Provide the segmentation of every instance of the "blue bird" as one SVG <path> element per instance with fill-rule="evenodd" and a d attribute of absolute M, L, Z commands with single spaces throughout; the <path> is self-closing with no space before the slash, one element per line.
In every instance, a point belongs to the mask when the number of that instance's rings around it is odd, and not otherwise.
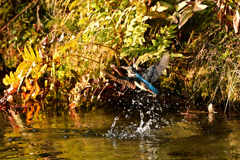
<path fill-rule="evenodd" d="M 164 55 L 161 60 L 156 63 L 150 67 L 145 71 L 141 74 L 136 71 L 136 69 L 131 66 L 127 67 L 122 66 L 123 69 L 127 70 L 128 74 L 128 78 L 129 77 L 133 78 L 134 84 L 139 88 L 142 90 L 147 91 L 153 94 L 157 94 L 159 93 L 158 89 L 157 89 L 151 84 L 154 83 L 160 77 L 162 73 L 165 69 L 169 62 L 169 55 L 167 54 L 168 55 Z"/>

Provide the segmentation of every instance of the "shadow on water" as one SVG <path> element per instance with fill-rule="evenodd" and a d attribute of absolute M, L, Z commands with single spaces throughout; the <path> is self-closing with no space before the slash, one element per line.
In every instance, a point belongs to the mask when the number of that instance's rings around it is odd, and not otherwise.
<path fill-rule="evenodd" d="M 192 109 L 188 114 L 181 114 L 187 111 L 184 100 L 176 99 L 166 99 L 162 97 L 154 97 L 139 93 L 132 97 L 126 96 L 119 99 L 109 99 L 100 103 L 93 103 L 90 105 L 83 105 L 75 111 L 69 111 L 66 103 L 50 104 L 45 104 L 33 103 L 20 108 L 13 108 L 9 113 L 3 112 L 0 113 L 0 159 L 238 159 L 240 152 L 240 134 L 239 130 L 240 114 L 226 115 L 220 113 L 210 114 L 206 112 Z M 206 106 L 201 107 L 206 109 Z"/>

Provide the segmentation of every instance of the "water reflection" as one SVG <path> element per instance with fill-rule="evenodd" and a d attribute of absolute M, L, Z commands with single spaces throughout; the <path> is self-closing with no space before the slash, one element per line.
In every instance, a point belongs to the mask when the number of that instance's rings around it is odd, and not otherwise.
<path fill-rule="evenodd" d="M 22 107 L 11 108 L 10 112 L 0 112 L 0 138 L 0 159 L 98 159 L 235 159 L 239 158 L 240 152 L 240 138 L 239 125 L 240 119 L 238 114 L 228 116 L 218 113 L 210 115 L 206 112 L 201 112 L 192 110 L 188 112 L 188 117 L 180 112 L 186 112 L 186 107 L 173 109 L 172 104 L 152 102 L 131 100 L 129 103 L 126 101 L 118 102 L 118 106 L 115 106 L 111 103 L 98 106 L 90 106 L 78 108 L 74 110 L 69 110 L 63 102 L 54 107 L 50 104 L 30 103 Z"/>

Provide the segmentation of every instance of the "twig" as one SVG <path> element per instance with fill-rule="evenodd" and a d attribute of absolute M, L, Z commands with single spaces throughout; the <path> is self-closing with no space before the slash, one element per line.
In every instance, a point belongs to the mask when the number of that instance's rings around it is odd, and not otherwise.
<path fill-rule="evenodd" d="M 97 45 L 103 47 L 108 48 L 114 51 L 120 55 L 120 52 L 117 50 L 111 47 L 105 46 L 101 44 L 95 43 L 87 43 L 90 44 Z"/>
<path fill-rule="evenodd" d="M 79 55 L 68 55 L 66 56 L 61 56 L 61 58 L 71 57 L 72 56 L 81 57 L 81 58 L 90 60 L 97 63 L 101 63 L 100 62 L 87 57 Z"/>
<path fill-rule="evenodd" d="M 5 25 L 0 31 L 1 32 L 14 20 L 25 11 L 34 3 L 38 1 L 39 0 L 33 0 L 29 5 L 18 14 Z"/>

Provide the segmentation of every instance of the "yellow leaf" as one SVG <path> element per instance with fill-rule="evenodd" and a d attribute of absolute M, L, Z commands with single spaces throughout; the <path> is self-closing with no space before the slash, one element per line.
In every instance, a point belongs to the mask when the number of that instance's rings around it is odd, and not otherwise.
<path fill-rule="evenodd" d="M 33 63 L 26 63 L 24 66 L 26 67 L 23 67 L 22 72 L 22 76 L 26 76 L 25 75 L 28 71 L 32 64 Z"/>
<path fill-rule="evenodd" d="M 11 78 L 6 74 L 5 78 L 11 85 L 12 81 Z"/>
<path fill-rule="evenodd" d="M 22 51 L 18 48 L 17 48 L 19 52 L 22 56 L 25 61 L 28 61 L 26 56 L 25 56 L 23 52 L 20 52 Z"/>
<path fill-rule="evenodd" d="M 39 54 L 38 50 L 36 46 L 35 51 L 37 59 L 38 62 L 42 62 L 42 58 L 40 56 L 40 52 Z"/>
<path fill-rule="evenodd" d="M 18 77 L 15 76 L 15 72 L 14 74 L 11 70 L 10 75 L 11 80 L 15 82 L 19 80 Z"/>
<path fill-rule="evenodd" d="M 25 56 L 27 61 L 31 62 L 35 61 L 34 60 L 31 56 L 28 50 L 26 45 L 25 44 L 24 50 L 24 54 Z"/>
<path fill-rule="evenodd" d="M 47 64 L 45 64 L 40 70 L 41 73 L 43 74 L 45 71 L 47 67 Z"/>
<path fill-rule="evenodd" d="M 3 80 L 3 84 L 7 86 L 8 85 L 10 84 L 5 77 Z"/>
<path fill-rule="evenodd" d="M 10 71 L 10 77 L 11 79 L 15 79 L 15 77 L 12 71 Z"/>
<path fill-rule="evenodd" d="M 53 60 L 57 59 L 58 57 L 59 59 L 59 55 L 60 56 L 58 51 L 56 49 L 53 55 Z"/>
<path fill-rule="evenodd" d="M 36 62 L 37 60 L 37 58 L 30 44 L 29 49 L 30 55 L 32 59 Z"/>
<path fill-rule="evenodd" d="M 24 61 L 22 62 L 18 65 L 18 66 L 16 70 L 16 75 L 20 74 L 21 71 L 25 68 L 26 62 Z"/>

